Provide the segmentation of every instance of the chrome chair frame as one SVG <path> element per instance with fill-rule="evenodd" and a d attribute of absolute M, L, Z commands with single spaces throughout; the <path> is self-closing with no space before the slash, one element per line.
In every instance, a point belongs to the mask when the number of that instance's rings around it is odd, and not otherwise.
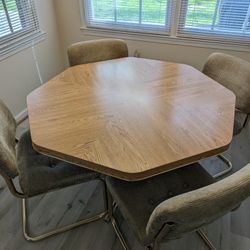
<path fill-rule="evenodd" d="M 219 160 L 222 160 L 226 165 L 226 169 L 214 175 L 213 174 L 213 178 L 218 178 L 227 174 L 232 170 L 233 166 L 230 160 L 225 157 L 225 156 L 221 154 L 217 156 Z M 240 134 L 242 131 L 246 126 L 247 125 L 250 114 L 246 114 L 246 116 L 242 126 L 238 134 Z M 236 109 L 237 112 L 245 114 L 246 113 L 244 113 L 240 110 Z"/>
<path fill-rule="evenodd" d="M 108 213 L 108 209 L 107 192 L 106 184 L 104 179 L 96 179 L 102 182 L 104 186 L 103 190 L 104 206 L 104 212 L 102 212 L 92 217 L 78 221 L 69 225 L 64 226 L 39 235 L 32 235 L 29 231 L 28 213 L 27 204 L 28 199 L 24 194 L 17 191 L 12 179 L 0 172 L 6 182 L 7 185 L 11 193 L 18 198 L 21 198 L 22 206 L 22 222 L 23 234 L 26 240 L 34 242 L 39 241 L 44 239 L 70 230 L 75 228 L 101 219 L 105 219 Z M 53 190 L 49 192 L 52 192 L 57 190 Z"/>
<path fill-rule="evenodd" d="M 118 226 L 114 216 L 113 213 L 113 212 L 117 207 L 117 206 L 113 200 L 113 199 L 109 191 L 107 191 L 108 201 L 108 215 L 110 219 L 115 232 L 124 250 L 128 250 L 130 249 L 127 244 Z M 201 237 L 201 238 L 208 247 L 211 250 L 216 250 L 215 246 L 213 244 L 209 239 L 202 229 L 200 229 L 195 232 Z M 156 238 L 154 242 L 150 245 L 146 247 L 146 249 L 151 250 L 158 250 L 159 248 L 160 242 L 159 244 L 158 238 L 161 234 L 165 227 L 163 225 L 163 227 Z"/>
<path fill-rule="evenodd" d="M 215 179 L 227 174 L 228 173 L 232 170 L 233 167 L 231 161 L 224 156 L 225 155 L 219 154 L 221 155 L 217 155 L 217 158 L 225 163 L 226 167 L 226 169 L 214 175 L 213 174 L 213 178 L 215 178 Z"/>

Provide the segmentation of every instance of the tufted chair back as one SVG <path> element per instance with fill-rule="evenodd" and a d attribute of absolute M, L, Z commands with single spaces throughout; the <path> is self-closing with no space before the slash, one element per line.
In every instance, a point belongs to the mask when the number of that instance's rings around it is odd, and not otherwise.
<path fill-rule="evenodd" d="M 68 57 L 70 66 L 95 62 L 108 60 L 120 58 L 129 56 L 128 55 L 128 50 L 127 45 L 123 40 L 115 39 L 101 39 L 99 40 L 85 41 L 73 44 L 68 48 Z"/>
<path fill-rule="evenodd" d="M 249 164 L 232 175 L 222 180 L 199 189 L 179 195 L 164 201 L 157 206 L 152 213 L 147 224 L 146 231 L 148 237 L 157 238 L 158 241 L 172 239 L 181 237 L 185 233 L 196 230 L 205 225 L 210 223 L 234 209 L 245 199 L 250 196 L 250 164 Z"/>
<path fill-rule="evenodd" d="M 12 178 L 16 177 L 18 175 L 16 157 L 15 143 L 16 123 L 14 117 L 4 103 L 0 99 L 0 173 L 4 174 L 4 175 L 9 177 Z"/>
<path fill-rule="evenodd" d="M 221 53 L 212 53 L 209 57 L 203 68 L 203 73 L 232 91 L 236 96 L 236 108 L 245 113 L 248 114 L 250 113 L 250 63 L 239 58 L 225 54 Z"/>

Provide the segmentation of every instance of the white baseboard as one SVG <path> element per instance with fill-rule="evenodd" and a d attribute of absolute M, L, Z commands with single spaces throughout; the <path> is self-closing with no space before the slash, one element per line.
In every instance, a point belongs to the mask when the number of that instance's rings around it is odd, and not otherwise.
<path fill-rule="evenodd" d="M 16 123 L 19 124 L 23 121 L 28 117 L 28 111 L 26 107 L 25 109 L 15 116 Z"/>

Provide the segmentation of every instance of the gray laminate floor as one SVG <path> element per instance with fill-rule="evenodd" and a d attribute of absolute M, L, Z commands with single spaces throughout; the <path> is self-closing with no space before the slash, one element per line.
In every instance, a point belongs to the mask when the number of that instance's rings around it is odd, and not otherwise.
<path fill-rule="evenodd" d="M 34 250 L 38 249 L 49 250 L 57 249 L 74 250 L 83 249 L 106 250 L 115 250 L 122 249 L 120 244 L 112 228 L 111 224 L 101 220 L 81 227 L 70 232 L 36 243 L 30 243 L 24 240 L 22 235 L 20 201 L 11 195 L 2 180 L 0 180 L 0 250 L 30 249 Z M 101 185 L 97 182 L 92 182 L 87 184 L 83 184 L 31 199 L 29 205 L 31 225 L 33 232 L 39 232 L 48 230 L 53 227 L 63 225 L 76 220 L 90 215 L 102 210 L 102 200 Z M 250 198 L 241 205 L 238 210 L 223 217 L 205 228 L 208 235 L 218 249 L 227 250 L 246 250 L 250 249 Z M 233 139 L 231 147 L 226 153 L 232 160 L 235 172 L 250 161 L 250 125 L 242 132 L 242 134 Z M 161 245 L 161 249 L 172 250 L 202 250 L 208 249 L 196 233 L 190 233 L 181 239 L 165 243 Z M 121 226 L 132 250 L 142 249 L 125 223 L 121 221 Z M 216 172 L 220 168 L 216 160 L 210 159 L 203 163 L 210 173 Z M 27 127 L 27 122 L 19 127 L 18 134 Z"/>

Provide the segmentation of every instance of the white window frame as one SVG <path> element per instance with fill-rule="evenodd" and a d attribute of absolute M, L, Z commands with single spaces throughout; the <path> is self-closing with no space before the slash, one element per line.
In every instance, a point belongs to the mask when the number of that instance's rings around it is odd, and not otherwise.
<path fill-rule="evenodd" d="M 183 45 L 196 47 L 207 48 L 213 48 L 218 49 L 239 51 L 250 52 L 250 36 L 249 39 L 249 43 L 241 44 L 241 42 L 233 39 L 234 37 L 227 36 L 227 38 L 222 40 L 214 39 L 208 39 L 205 37 L 200 37 L 183 36 L 178 33 L 180 16 L 181 14 L 181 0 L 173 0 L 174 5 L 173 8 L 172 19 L 170 23 L 170 34 L 165 34 L 161 32 L 155 32 L 143 30 L 143 31 L 134 30 L 130 28 L 118 28 L 102 26 L 95 27 L 88 24 L 86 14 L 86 1 L 90 0 L 79 0 L 81 15 L 82 24 L 80 28 L 85 35 L 101 37 L 113 37 L 125 39 L 130 40 L 171 44 L 176 45 Z"/>
<path fill-rule="evenodd" d="M 218 15 L 219 8 L 221 0 L 216 0 L 215 12 L 213 16 L 212 29 L 205 32 L 204 29 L 191 27 L 193 28 L 184 28 L 180 27 L 185 23 L 181 23 L 177 31 L 178 37 L 184 37 L 192 39 L 196 39 L 200 40 L 209 41 L 217 43 L 228 44 L 232 43 L 233 44 L 241 44 L 245 42 L 246 46 L 250 46 L 250 35 L 249 31 L 247 36 L 243 36 L 244 32 L 239 32 L 230 30 L 225 28 L 223 33 L 223 29 L 216 29 L 215 25 L 216 23 L 216 19 Z M 247 25 L 250 14 L 250 5 L 249 5 L 244 22 L 244 30 L 246 30 Z M 184 3 L 183 6 L 180 6 L 180 15 L 186 13 Z"/>
<path fill-rule="evenodd" d="M 155 34 L 169 35 L 171 28 L 171 17 L 167 15 L 166 14 L 166 19 L 169 19 L 166 23 L 170 26 L 161 25 L 153 24 L 143 24 L 144 29 L 140 30 L 141 23 L 142 17 L 142 1 L 140 0 L 139 5 L 139 23 L 137 24 L 138 23 L 133 24 L 132 22 L 127 23 L 123 21 L 117 21 L 117 14 L 115 11 L 114 16 L 115 21 L 105 21 L 105 23 L 101 23 L 97 26 L 98 25 L 92 25 L 87 22 L 88 19 L 89 21 L 87 7 L 87 2 L 89 2 L 92 0 L 80 0 L 80 2 L 82 21 L 83 19 L 86 26 L 86 27 L 96 29 L 123 31 L 133 32 Z M 172 5 L 167 7 L 172 8 Z M 171 10 L 168 11 L 171 12 Z"/>
<path fill-rule="evenodd" d="M 45 34 L 40 28 L 38 17 L 36 12 L 34 0 L 28 0 L 31 6 L 34 18 L 34 25 L 33 27 L 31 26 L 26 29 L 25 28 L 15 32 L 8 34 L 4 36 L 0 37 L 0 61 L 1 61 L 15 54 L 44 40 L 45 36 Z M 24 16 L 24 20 L 20 20 L 21 22 L 26 20 Z M 21 0 L 20 3 L 18 4 L 21 4 Z M 10 23 L 9 26 L 10 28 Z"/>

